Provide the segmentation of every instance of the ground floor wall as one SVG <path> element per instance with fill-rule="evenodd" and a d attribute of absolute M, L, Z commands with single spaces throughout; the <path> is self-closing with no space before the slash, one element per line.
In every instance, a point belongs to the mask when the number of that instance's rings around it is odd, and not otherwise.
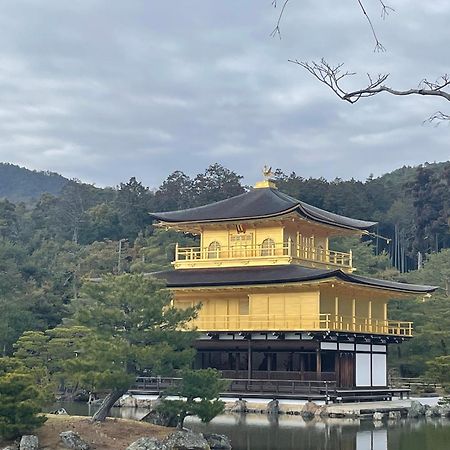
<path fill-rule="evenodd" d="M 213 339 L 199 339 L 196 343 L 197 354 L 194 367 L 199 368 L 211 367 L 220 370 L 226 378 L 239 379 L 250 379 L 295 380 L 316 382 L 321 381 L 327 381 L 335 383 L 337 387 L 346 388 L 373 388 L 387 386 L 387 368 L 386 364 L 387 344 L 376 343 L 341 342 L 322 341 L 317 339 L 302 339 L 288 340 L 266 339 L 270 334 L 265 338 L 255 339 L 257 335 L 244 339 L 228 334 L 221 339 L 217 337 Z"/>

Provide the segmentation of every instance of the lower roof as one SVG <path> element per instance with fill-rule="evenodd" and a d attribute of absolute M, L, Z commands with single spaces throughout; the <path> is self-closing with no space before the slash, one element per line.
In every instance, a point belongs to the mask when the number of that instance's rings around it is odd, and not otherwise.
<path fill-rule="evenodd" d="M 423 294 L 430 293 L 436 290 L 438 286 L 417 285 L 377 279 L 350 274 L 339 270 L 313 269 L 297 265 L 290 264 L 288 265 L 265 266 L 242 268 L 219 268 L 197 269 L 182 269 L 157 272 L 151 274 L 160 279 L 165 280 L 169 288 L 184 288 L 229 286 L 273 284 L 313 281 L 329 279 L 336 279 L 365 286 L 412 294 Z"/>

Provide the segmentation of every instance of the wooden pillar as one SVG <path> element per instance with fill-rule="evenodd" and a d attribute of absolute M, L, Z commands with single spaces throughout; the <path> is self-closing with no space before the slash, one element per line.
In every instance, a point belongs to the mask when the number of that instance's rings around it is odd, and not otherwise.
<path fill-rule="evenodd" d="M 317 349 L 316 352 L 316 365 L 317 381 L 320 381 L 321 379 L 321 353 L 320 349 Z"/>
<path fill-rule="evenodd" d="M 372 300 L 369 300 L 368 305 L 368 331 L 370 332 L 374 331 L 372 329 Z"/>
<path fill-rule="evenodd" d="M 352 300 L 352 331 L 356 331 L 356 300 L 354 297 Z"/>
<path fill-rule="evenodd" d="M 340 384 L 340 363 L 339 350 L 337 349 L 335 353 L 335 378 L 336 386 L 338 387 Z"/>
<path fill-rule="evenodd" d="M 389 328 L 388 325 L 388 311 L 387 313 L 388 306 L 386 301 L 384 304 L 384 332 L 387 333 Z"/>
<path fill-rule="evenodd" d="M 248 368 L 247 366 L 248 377 L 249 381 L 252 377 L 252 355 L 251 342 L 251 338 L 249 338 L 248 341 L 248 347 L 247 351 L 248 355 Z"/>
<path fill-rule="evenodd" d="M 297 354 L 299 355 L 300 374 L 300 379 L 303 380 L 304 378 L 305 367 L 304 360 L 304 354 L 302 353 Z"/>
<path fill-rule="evenodd" d="M 335 298 L 334 310 L 335 316 L 335 326 L 334 324 L 335 329 L 338 329 L 339 317 L 339 299 L 337 295 Z"/>

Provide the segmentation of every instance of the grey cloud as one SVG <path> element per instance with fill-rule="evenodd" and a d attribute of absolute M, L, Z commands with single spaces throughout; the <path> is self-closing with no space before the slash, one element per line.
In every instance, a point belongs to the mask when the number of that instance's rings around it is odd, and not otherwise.
<path fill-rule="evenodd" d="M 260 166 L 266 163 L 304 176 L 353 177 L 364 179 L 371 173 L 377 175 L 406 164 L 448 159 L 448 127 L 424 127 L 421 122 L 433 111 L 447 107 L 444 103 L 422 99 L 403 99 L 381 96 L 352 106 L 341 101 L 288 59 L 316 60 L 323 56 L 333 62 L 345 61 L 348 69 L 357 71 L 359 75 L 348 81 L 350 87 L 365 83 L 365 72 L 391 72 L 392 83 L 397 86 L 415 85 L 424 75 L 432 78 L 446 72 L 447 62 L 439 49 L 450 47 L 447 25 L 450 9 L 446 1 L 411 6 L 406 0 L 395 1 L 397 12 L 384 22 L 378 19 L 379 9 L 373 11 L 376 28 L 389 52 L 374 55 L 370 32 L 359 10 L 350 3 L 337 7 L 333 0 L 299 2 L 292 1 L 282 24 L 282 39 L 268 37 L 278 16 L 267 1 L 229 1 L 183 0 L 116 2 L 85 0 L 74 2 L 17 0 L 6 4 L 0 13 L 0 159 L 38 169 L 47 169 L 102 185 L 115 185 L 134 175 L 154 188 L 172 171 L 179 169 L 194 175 L 216 160 L 244 175 L 249 185 L 260 177 Z"/>

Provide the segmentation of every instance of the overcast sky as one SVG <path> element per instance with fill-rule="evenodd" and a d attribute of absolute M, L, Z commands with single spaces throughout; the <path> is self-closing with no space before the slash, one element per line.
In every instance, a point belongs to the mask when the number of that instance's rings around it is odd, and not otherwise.
<path fill-rule="evenodd" d="M 382 22 L 378 0 L 365 0 L 386 53 L 375 53 L 370 30 L 355 1 L 317 0 L 291 0 L 282 23 L 282 39 L 269 37 L 280 11 L 272 8 L 270 0 L 38 0 L 3 0 L 0 7 L 0 160 L 40 170 L 49 170 L 99 185 L 115 185 L 134 176 L 150 187 L 156 187 L 172 172 L 179 169 L 194 176 L 216 161 L 243 175 L 250 185 L 260 178 L 261 167 L 265 164 L 304 176 L 365 179 L 372 173 L 377 176 L 402 166 L 450 159 L 450 128 L 446 123 L 438 127 L 422 125 L 423 120 L 439 109 L 450 113 L 450 103 L 440 98 L 396 97 L 382 94 L 354 105 L 343 102 L 301 68 L 291 63 L 287 59 L 316 60 L 324 57 L 333 63 L 345 62 L 348 69 L 359 73 L 346 85 L 351 89 L 364 86 L 366 73 L 391 72 L 390 83 L 397 88 L 415 87 L 422 78 L 434 79 L 450 70 L 450 2 L 446 0 L 420 1 L 388 0 L 397 11 Z"/>

